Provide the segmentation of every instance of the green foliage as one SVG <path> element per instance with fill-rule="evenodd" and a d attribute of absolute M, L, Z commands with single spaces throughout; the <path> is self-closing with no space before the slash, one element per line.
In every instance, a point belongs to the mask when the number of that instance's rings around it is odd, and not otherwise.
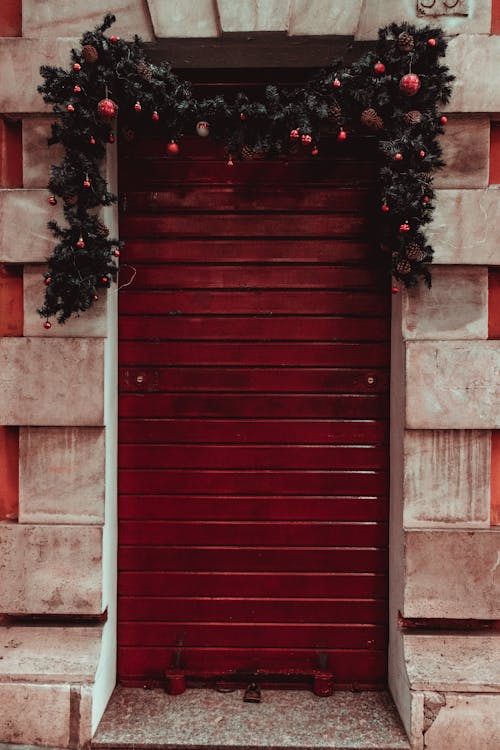
<path fill-rule="evenodd" d="M 194 133 L 197 121 L 208 120 L 212 138 L 224 142 L 233 159 L 241 158 L 249 148 L 271 159 L 291 152 L 296 145 L 290 131 L 297 130 L 299 138 L 310 136 L 312 148 L 318 145 L 324 132 L 374 132 L 379 136 L 380 181 L 380 239 L 394 277 L 410 287 L 422 279 L 430 285 L 429 263 L 433 252 L 420 228 L 430 221 L 433 208 L 432 172 L 443 165 L 438 137 L 443 131 L 439 106 L 449 100 L 452 77 L 440 62 L 447 47 L 441 30 L 394 23 L 380 30 L 377 47 L 346 69 L 336 62 L 302 87 L 287 90 L 268 85 L 262 101 L 252 101 L 241 91 L 230 102 L 221 96 L 197 100 L 189 83 L 176 76 L 168 63 L 150 64 L 138 36 L 131 43 L 106 34 L 116 18 L 108 14 L 99 27 L 82 35 L 80 49 L 73 49 L 70 69 L 43 65 L 40 72 L 45 82 L 38 89 L 57 115 L 49 143 L 61 143 L 67 151 L 61 165 L 52 167 L 48 189 L 64 203 L 65 229 L 52 222 L 48 224 L 58 242 L 48 263 L 45 301 L 39 312 L 45 318 L 56 314 L 59 323 L 92 306 L 100 290 L 116 279 L 119 240 L 109 238 L 93 211 L 116 200 L 100 171 L 107 144 L 114 141 L 116 119 L 103 119 L 98 110 L 99 101 L 110 97 L 118 106 L 118 133 L 162 134 L 166 141 L 177 141 L 185 134 Z M 412 97 L 400 89 L 400 79 L 411 70 L 419 76 L 421 87 Z M 400 226 L 409 224 L 409 230 L 402 232 Z M 375 67 L 380 60 L 385 69 Z"/>

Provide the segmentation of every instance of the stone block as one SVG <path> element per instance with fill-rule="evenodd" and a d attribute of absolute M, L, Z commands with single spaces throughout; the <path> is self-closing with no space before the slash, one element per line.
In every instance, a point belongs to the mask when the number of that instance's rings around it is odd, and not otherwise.
<path fill-rule="evenodd" d="M 500 265 L 500 252 L 497 228 L 500 224 L 500 190 L 497 186 L 482 190 L 436 190 L 436 207 L 432 222 L 426 230 L 427 236 L 435 251 L 435 262 L 439 264 L 455 264 Z"/>
<path fill-rule="evenodd" d="M 60 524 L 101 524 L 104 520 L 105 433 L 103 428 L 20 428 L 19 498 L 19 523 Z"/>
<path fill-rule="evenodd" d="M 176 38 L 215 37 L 219 36 L 219 22 L 216 14 L 217 4 L 212 0 L 198 0 L 195 4 L 189 0 L 178 0 L 174 3 L 166 3 L 162 0 L 147 0 L 155 37 L 160 38 Z"/>
<path fill-rule="evenodd" d="M 404 617 L 415 618 L 500 619 L 500 530 L 435 530 L 407 531 L 405 535 L 406 546 L 405 551 L 406 575 L 404 583 L 404 600 L 402 613 Z"/>
<path fill-rule="evenodd" d="M 446 63 L 456 78 L 454 82 L 451 99 L 445 108 L 451 112 L 500 113 L 500 88 L 498 84 L 498 61 L 500 57 L 500 35 L 475 34 L 472 28 L 468 28 L 466 33 L 462 33 L 450 39 L 447 52 Z M 484 2 L 476 0 L 477 4 L 483 6 L 484 10 L 490 13 L 491 2 Z"/>
<path fill-rule="evenodd" d="M 98 527 L 66 526 L 37 526 L 5 523 L 0 525 L 0 612 L 14 615 L 33 614 L 95 615 L 102 613 L 102 529 Z"/>
<path fill-rule="evenodd" d="M 101 23 L 103 16 L 107 9 L 99 0 L 88 0 L 84 5 L 76 3 L 62 3 L 58 0 L 23 0 L 23 36 L 32 38 L 47 37 L 51 38 L 72 36 L 79 37 L 84 31 L 92 29 Z M 125 38 L 132 38 L 136 33 L 146 41 L 154 40 L 146 0 L 115 0 L 111 8 L 117 19 L 110 33 L 114 33 Z"/>
<path fill-rule="evenodd" d="M 333 3 L 326 0 L 292 0 L 290 10 L 289 35 L 322 35 L 326 34 L 337 35 L 353 36 L 358 26 L 361 8 L 363 4 L 361 0 L 353 0 Z"/>
<path fill-rule="evenodd" d="M 50 334 L 51 338 L 58 337 L 85 337 L 89 338 L 98 337 L 105 337 L 107 333 L 107 323 L 106 318 L 108 303 L 108 295 L 116 292 L 116 287 L 110 291 L 100 290 L 99 300 L 93 304 L 91 310 L 77 316 L 73 315 L 63 326 L 54 322 Z M 46 270 L 46 266 L 25 264 L 24 269 L 24 336 L 47 337 L 46 332 L 42 325 L 43 322 L 37 311 L 43 302 L 45 287 L 43 281 L 43 275 Z"/>
<path fill-rule="evenodd" d="M 461 341 L 423 342 L 407 342 L 407 364 L 406 426 L 411 429 L 500 429 L 500 343 L 496 341 Z"/>
<path fill-rule="evenodd" d="M 0 190 L 0 262 L 15 263 L 34 262 L 43 263 L 53 250 L 56 241 L 46 225 L 51 218 L 63 222 L 63 213 L 60 205 L 53 207 L 48 205 L 48 190 L 31 190 L 18 189 L 14 190 Z"/>
<path fill-rule="evenodd" d="M 448 340 L 455 339 L 488 339 L 488 271 L 486 267 L 448 266 L 431 266 L 432 286 L 430 290 L 423 284 L 402 292 L 403 313 L 402 318 L 403 335 L 405 339 L 419 340 L 426 339 Z"/>
<path fill-rule="evenodd" d="M 412 430 L 406 432 L 404 440 L 405 455 L 404 470 L 404 527 L 409 528 L 442 526 L 477 527 L 490 527 L 490 465 L 491 435 L 490 431 L 466 430 Z"/>
<path fill-rule="evenodd" d="M 434 180 L 434 186 L 439 189 L 463 189 L 484 188 L 488 186 L 489 172 L 490 132 L 490 118 L 484 115 L 466 116 L 453 115 L 449 118 L 444 135 L 439 138 L 443 151 L 443 159 L 446 165 L 443 169 L 437 171 Z"/>
<path fill-rule="evenodd" d="M 41 685 L 2 683 L 0 687 L 0 742 L 15 745 L 36 746 L 40 745 L 61 748 L 68 747 L 69 743 L 70 719 L 70 685 Z"/>
<path fill-rule="evenodd" d="M 426 750 L 443 750 L 443 748 L 453 748 L 453 750 L 497 750 L 500 746 L 500 695 L 458 695 L 450 694 L 443 697 L 443 702 L 430 726 L 425 733 L 424 738 Z"/>
<path fill-rule="evenodd" d="M 234 0 L 217 0 L 217 4 L 222 32 L 285 31 L 288 27 L 288 21 L 290 10 L 290 0 L 248 0 L 244 3 L 234 3 Z"/>
<path fill-rule="evenodd" d="M 104 343 L 102 339 L 49 339 L 50 331 L 47 338 L 8 338 L 0 340 L 0 389 L 3 397 L 0 403 L 0 424 L 31 426 L 101 426 L 103 422 L 104 406 L 103 401 L 104 379 Z"/>
<path fill-rule="evenodd" d="M 23 119 L 23 187 L 28 188 L 46 188 L 49 178 L 51 165 L 60 163 L 64 155 L 64 149 L 61 144 L 56 144 L 49 147 L 47 141 L 51 134 L 51 124 L 54 118 L 50 117 L 43 118 L 39 117 L 33 117 Z"/>
<path fill-rule="evenodd" d="M 356 32 L 356 40 L 373 40 L 377 38 L 377 32 L 379 28 L 393 22 L 399 22 L 407 21 L 418 26 L 441 26 L 447 35 L 466 34 L 489 34 L 491 19 L 491 0 L 467 0 L 467 15 L 451 15 L 441 0 L 432 0 L 425 2 L 426 7 L 432 6 L 433 14 L 423 13 L 414 0 L 385 0 L 385 2 L 367 2 L 363 3 L 359 26 Z"/>

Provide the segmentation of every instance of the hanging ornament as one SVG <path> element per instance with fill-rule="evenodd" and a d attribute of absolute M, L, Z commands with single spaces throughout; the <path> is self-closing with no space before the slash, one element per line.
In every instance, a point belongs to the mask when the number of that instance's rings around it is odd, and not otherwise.
<path fill-rule="evenodd" d="M 171 140 L 167 145 L 167 152 L 173 155 L 179 153 L 179 147 L 177 143 L 173 140 Z"/>
<path fill-rule="evenodd" d="M 232 167 L 234 166 L 234 162 L 230 153 L 228 158 L 227 165 L 228 167 Z"/>
<path fill-rule="evenodd" d="M 77 72 L 81 70 L 81 66 L 80 63 L 76 62 L 73 65 L 73 70 Z"/>
<path fill-rule="evenodd" d="M 396 152 L 393 157 L 395 161 L 401 161 L 403 160 L 403 156 L 400 152 Z"/>
<path fill-rule="evenodd" d="M 399 34 L 398 39 L 398 47 L 400 51 L 406 53 L 411 52 L 414 48 L 414 39 L 412 35 L 404 31 Z"/>
<path fill-rule="evenodd" d="M 155 109 L 152 114 L 152 120 L 155 121 L 159 121 L 160 117 L 158 112 Z"/>
<path fill-rule="evenodd" d="M 312 140 L 312 136 L 310 134 L 304 133 L 301 136 L 301 142 L 303 145 L 307 145 L 311 144 Z"/>
<path fill-rule="evenodd" d="M 88 189 L 91 187 L 91 183 L 89 179 L 88 174 L 83 182 L 83 187 L 87 189 Z"/>
<path fill-rule="evenodd" d="M 396 268 L 397 272 L 401 275 L 408 275 L 411 271 L 411 263 L 405 258 L 403 258 L 397 263 Z"/>
<path fill-rule="evenodd" d="M 51 321 L 46 320 L 43 324 L 43 327 L 47 330 L 49 330 L 52 326 L 50 322 Z"/>
<path fill-rule="evenodd" d="M 69 103 L 66 108 L 68 112 L 73 113 L 75 110 L 75 108 L 73 104 Z"/>
<path fill-rule="evenodd" d="M 113 133 L 111 132 L 108 137 L 108 142 L 111 144 L 115 143 L 115 137 Z"/>
<path fill-rule="evenodd" d="M 91 145 L 95 145 L 96 141 L 94 137 L 95 136 L 91 136 L 89 140 L 89 142 Z"/>
<path fill-rule="evenodd" d="M 99 297 L 96 293 L 94 294 L 93 295 L 93 300 L 96 301 L 100 298 Z"/>
<path fill-rule="evenodd" d="M 85 248 L 85 243 L 82 236 L 80 236 L 80 237 L 76 244 L 79 249 L 81 249 Z"/>
<path fill-rule="evenodd" d="M 405 233 L 409 231 L 410 231 L 410 226 L 407 220 L 400 225 L 399 230 L 400 233 Z"/>
<path fill-rule="evenodd" d="M 381 206 L 381 211 L 385 213 L 389 212 L 389 207 L 385 201 Z"/>
<path fill-rule="evenodd" d="M 337 136 L 337 140 L 339 141 L 343 141 L 347 139 L 347 132 L 342 128 L 341 128 Z"/>
<path fill-rule="evenodd" d="M 245 121 L 246 119 L 246 114 L 243 112 L 241 112 L 240 115 L 240 119 L 241 121 Z"/>
<path fill-rule="evenodd" d="M 113 256 L 116 257 L 120 257 L 120 251 L 117 247 L 113 252 Z"/>
<path fill-rule="evenodd" d="M 439 118 L 439 122 L 443 125 L 444 125 L 448 122 L 448 118 L 444 115 Z"/>
<path fill-rule="evenodd" d="M 435 47 L 437 42 L 435 38 L 429 38 L 427 44 L 431 47 Z"/>
<path fill-rule="evenodd" d="M 137 112 L 141 112 L 142 108 L 142 107 L 139 101 L 136 101 L 135 105 L 134 103 L 134 110 Z"/>
<path fill-rule="evenodd" d="M 411 126 L 419 124 L 422 120 L 422 113 L 417 110 L 411 110 L 406 112 L 404 116 L 405 123 Z"/>
<path fill-rule="evenodd" d="M 430 197 L 426 195 L 424 195 L 422 199 L 422 201 L 424 204 L 428 204 L 430 200 Z"/>
<path fill-rule="evenodd" d="M 292 129 L 289 136 L 291 140 L 295 140 L 299 139 L 299 130 L 297 129 Z"/>
<path fill-rule="evenodd" d="M 374 108 L 369 108 L 364 110 L 361 114 L 360 119 L 363 125 L 373 130 L 379 130 L 383 128 L 383 121 Z"/>
<path fill-rule="evenodd" d="M 313 156 L 317 156 L 319 154 L 319 150 L 317 146 L 314 146 L 311 151 L 311 155 Z"/>
<path fill-rule="evenodd" d="M 196 125 L 196 131 L 197 135 L 203 138 L 208 137 L 210 133 L 210 127 L 208 122 L 206 121 L 199 121 Z"/>
<path fill-rule="evenodd" d="M 109 286 L 110 281 L 110 277 L 106 275 L 103 275 L 101 278 L 101 283 L 106 286 Z"/>
<path fill-rule="evenodd" d="M 109 39 L 111 43 L 115 44 L 119 41 L 119 37 L 115 35 L 114 35 L 109 38 Z"/>
<path fill-rule="evenodd" d="M 336 77 L 333 82 L 333 86 L 336 88 L 340 88 L 341 86 L 341 81 Z"/>
<path fill-rule="evenodd" d="M 76 93 L 80 93 L 81 91 L 81 87 L 79 85 L 75 85 L 73 89 L 73 92 Z"/>
<path fill-rule="evenodd" d="M 86 63 L 91 64 L 96 63 L 99 57 L 97 49 L 93 45 L 87 44 L 82 47 L 82 55 Z"/>
<path fill-rule="evenodd" d="M 421 86 L 420 78 L 416 74 L 412 73 L 408 73 L 401 78 L 399 85 L 400 90 L 407 96 L 412 96 L 416 95 L 419 90 Z"/>
<path fill-rule="evenodd" d="M 386 67 L 383 62 L 379 60 L 374 64 L 373 68 L 374 72 L 378 75 L 382 75 L 386 71 Z"/>
<path fill-rule="evenodd" d="M 399 289 L 394 283 L 391 288 L 391 292 L 394 296 L 395 295 L 399 293 Z"/>
<path fill-rule="evenodd" d="M 44 280 L 45 285 L 50 285 L 52 281 L 51 277 L 46 277 Z"/>
<path fill-rule="evenodd" d="M 97 109 L 99 115 L 103 120 L 107 120 L 112 119 L 117 115 L 118 111 L 118 106 L 112 99 L 108 98 L 104 98 L 98 102 Z"/>
<path fill-rule="evenodd" d="M 50 196 L 48 200 L 49 204 L 53 206 L 54 206 L 57 204 L 57 200 L 55 196 Z"/>
<path fill-rule="evenodd" d="M 419 157 L 423 159 L 424 157 L 425 159 L 426 153 L 423 149 L 419 151 Z"/>

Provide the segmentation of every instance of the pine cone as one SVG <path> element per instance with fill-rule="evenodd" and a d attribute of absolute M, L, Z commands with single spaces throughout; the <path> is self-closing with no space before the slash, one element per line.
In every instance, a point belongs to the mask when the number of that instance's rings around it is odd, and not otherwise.
<path fill-rule="evenodd" d="M 417 177 L 420 182 L 425 185 L 430 185 L 432 182 L 432 174 L 429 172 L 419 172 L 418 174 L 417 172 Z"/>
<path fill-rule="evenodd" d="M 137 72 L 144 80 L 151 81 L 153 73 L 152 68 L 149 64 L 144 61 L 140 61 L 137 65 Z"/>
<path fill-rule="evenodd" d="M 376 110 L 372 108 L 368 108 L 362 112 L 360 117 L 362 124 L 369 128 L 373 130 L 379 130 L 383 128 L 383 121 L 381 117 L 377 114 Z"/>
<path fill-rule="evenodd" d="M 420 262 L 423 261 L 426 255 L 425 251 L 419 244 L 415 242 L 410 242 L 406 247 L 406 255 L 408 259 Z"/>
<path fill-rule="evenodd" d="M 91 64 L 97 62 L 98 58 L 98 53 L 97 48 L 89 44 L 82 47 L 82 54 L 84 59 L 86 63 Z"/>
<path fill-rule="evenodd" d="M 409 262 L 407 258 L 403 258 L 397 263 L 396 267 L 396 271 L 402 276 L 407 275 L 411 272 L 411 263 Z"/>
<path fill-rule="evenodd" d="M 398 37 L 398 47 L 401 52 L 411 52 L 414 48 L 414 40 L 412 35 L 406 32 L 401 32 Z"/>
<path fill-rule="evenodd" d="M 418 124 L 422 121 L 422 113 L 417 110 L 412 110 L 405 113 L 404 118 L 406 124 L 411 126 Z"/>
<path fill-rule="evenodd" d="M 329 115 L 334 124 L 336 124 L 340 123 L 340 120 L 342 115 L 342 111 L 340 106 L 336 103 L 333 103 L 329 108 Z"/>
<path fill-rule="evenodd" d="M 254 153 L 253 148 L 247 145 L 243 145 L 242 149 L 241 150 L 241 158 L 244 160 L 250 160 L 254 158 Z"/>
<path fill-rule="evenodd" d="M 95 229 L 96 236 L 103 238 L 107 238 L 109 235 L 109 230 L 103 222 L 102 222 L 99 218 L 97 222 L 96 231 Z"/>

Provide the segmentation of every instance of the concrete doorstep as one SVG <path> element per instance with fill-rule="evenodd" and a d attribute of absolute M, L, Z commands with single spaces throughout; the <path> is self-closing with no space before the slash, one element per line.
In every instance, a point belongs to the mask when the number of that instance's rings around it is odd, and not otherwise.
<path fill-rule="evenodd" d="M 119 748 L 124 750 L 165 748 L 202 749 L 209 748 L 285 750 L 289 749 L 312 750 L 323 748 L 334 750 L 408 750 L 410 746 L 391 699 L 387 693 L 366 692 L 362 693 L 338 692 L 327 698 L 317 697 L 307 691 L 263 690 L 260 704 L 243 702 L 243 691 L 238 689 L 230 693 L 207 689 L 190 689 L 180 696 L 169 696 L 162 690 L 148 690 L 117 687 L 92 742 L 92 749 L 97 750 Z"/>

